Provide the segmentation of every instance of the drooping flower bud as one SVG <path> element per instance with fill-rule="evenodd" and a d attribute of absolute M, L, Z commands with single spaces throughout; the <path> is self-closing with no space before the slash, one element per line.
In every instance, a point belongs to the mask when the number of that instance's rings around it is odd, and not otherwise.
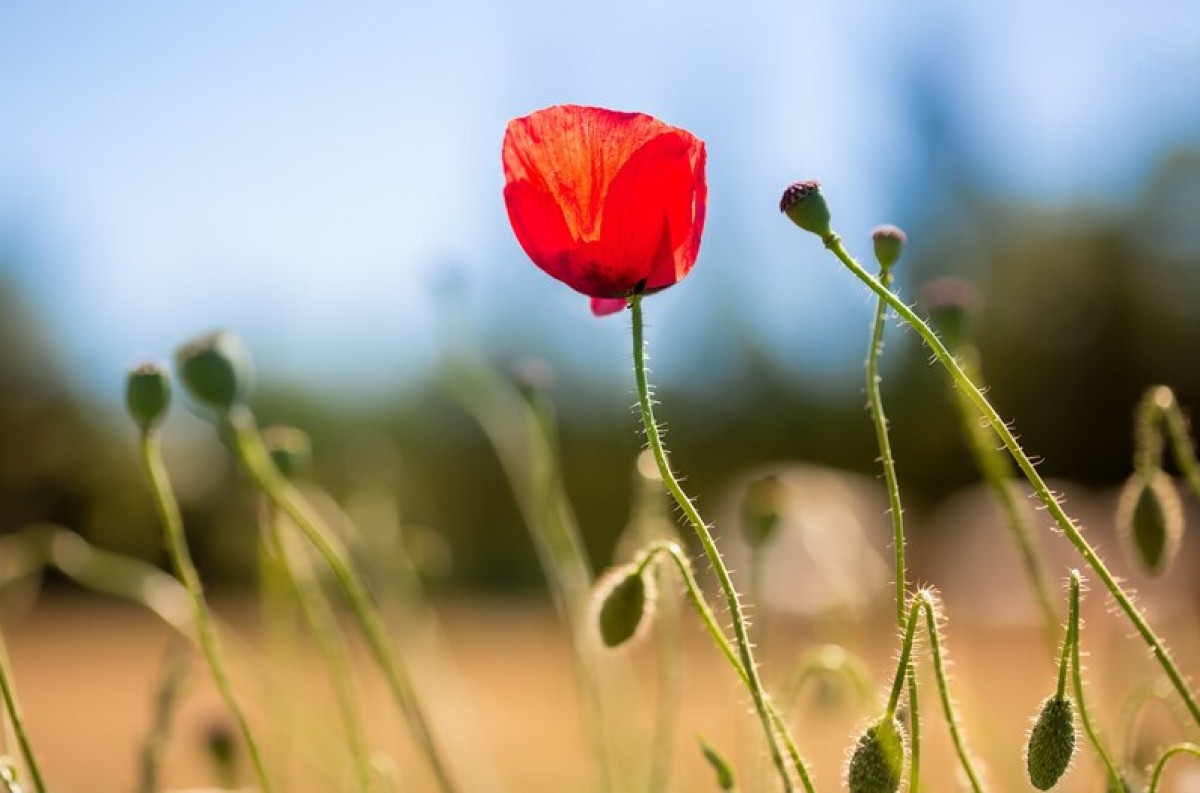
<path fill-rule="evenodd" d="M 1046 791 L 1053 787 L 1068 769 L 1073 758 L 1076 742 L 1076 735 L 1073 702 L 1065 697 L 1052 696 L 1044 700 L 1029 736 L 1026 752 L 1026 764 L 1030 782 L 1039 790 Z"/>
<path fill-rule="evenodd" d="M 1159 468 L 1146 472 L 1135 473 L 1125 484 L 1118 503 L 1117 516 L 1118 533 L 1127 552 L 1148 575 L 1161 576 L 1171 565 L 1180 548 L 1183 530 L 1183 512 L 1180 498 L 1173 479 Z"/>
<path fill-rule="evenodd" d="M 176 368 L 178 376 L 195 402 L 207 409 L 222 415 L 245 400 L 250 388 L 253 376 L 253 368 L 249 352 L 242 340 L 232 332 L 221 330 L 201 336 L 181 346 L 176 353 Z"/>
<path fill-rule="evenodd" d="M 743 536 L 747 544 L 753 548 L 759 548 L 767 544 L 774 536 L 781 522 L 787 494 L 785 486 L 776 475 L 768 475 L 752 481 L 747 485 L 743 494 L 741 509 L 741 525 Z"/>
<path fill-rule="evenodd" d="M 907 750 L 903 725 L 895 718 L 881 718 L 870 726 L 859 738 L 847 766 L 846 783 L 849 793 L 895 793 L 900 787 Z"/>
<path fill-rule="evenodd" d="M 620 647 L 641 637 L 647 629 L 653 615 L 655 596 L 652 577 L 646 575 L 635 565 L 626 565 L 611 570 L 598 581 L 594 590 L 595 620 L 603 646 L 610 648 Z"/>
<path fill-rule="evenodd" d="M 129 414 L 142 432 L 148 432 L 158 426 L 165 416 L 169 407 L 171 390 L 169 378 L 163 368 L 153 363 L 145 363 L 132 370 L 127 376 L 126 389 L 126 404 Z"/>
<path fill-rule="evenodd" d="M 736 791 L 735 777 L 731 767 L 722 755 L 702 738 L 698 738 L 703 755 L 713 770 L 716 778 L 718 789 L 722 791 Z"/>
<path fill-rule="evenodd" d="M 872 235 L 874 246 L 874 252 L 876 259 L 884 269 L 890 268 L 900 257 L 907 239 L 905 232 L 895 225 L 888 224 L 880 226 L 873 230 Z"/>
<path fill-rule="evenodd" d="M 310 436 L 300 428 L 285 426 L 273 426 L 262 429 L 261 433 L 262 439 L 270 454 L 272 460 L 281 474 L 290 480 L 297 478 L 308 470 L 312 462 L 312 445 Z"/>
<path fill-rule="evenodd" d="M 970 281 L 956 276 L 947 276 L 929 281 L 920 288 L 920 301 L 929 313 L 932 325 L 947 347 L 953 351 L 970 339 L 970 327 L 980 301 L 978 291 Z"/>
<path fill-rule="evenodd" d="M 833 235 L 831 227 L 831 213 L 817 181 L 801 181 L 789 185 L 783 193 L 780 204 L 780 210 L 788 216 L 797 226 L 818 236 L 824 241 Z"/>

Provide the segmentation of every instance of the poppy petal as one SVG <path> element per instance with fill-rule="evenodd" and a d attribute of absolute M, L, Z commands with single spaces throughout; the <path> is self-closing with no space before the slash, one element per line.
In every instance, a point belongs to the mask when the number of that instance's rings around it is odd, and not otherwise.
<path fill-rule="evenodd" d="M 695 263 L 704 217 L 704 145 L 688 132 L 673 130 L 648 142 L 635 152 L 616 176 L 606 198 L 600 237 L 595 258 L 605 264 L 609 278 L 631 290 L 641 282 L 648 291 L 665 288 L 684 277 Z"/>
<path fill-rule="evenodd" d="M 596 316 L 605 316 L 617 313 L 626 308 L 628 304 L 627 300 L 623 298 L 592 298 L 590 301 L 590 306 L 592 313 Z"/>
<path fill-rule="evenodd" d="M 549 193 L 540 190 L 528 181 L 508 183 L 504 190 L 505 202 L 511 224 L 518 241 L 531 260 L 546 273 L 577 288 L 569 279 L 572 256 L 577 247 L 564 220 L 562 210 Z"/>

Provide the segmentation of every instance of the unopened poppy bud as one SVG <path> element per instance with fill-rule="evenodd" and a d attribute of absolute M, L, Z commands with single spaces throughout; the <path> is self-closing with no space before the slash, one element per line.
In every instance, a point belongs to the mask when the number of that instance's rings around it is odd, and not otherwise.
<path fill-rule="evenodd" d="M 634 565 L 627 565 L 612 570 L 597 582 L 594 596 L 597 606 L 595 620 L 604 647 L 618 648 L 640 637 L 645 631 L 652 618 L 655 597 L 652 580 Z"/>
<path fill-rule="evenodd" d="M 817 181 L 801 181 L 789 185 L 783 193 L 780 204 L 780 210 L 788 216 L 797 226 L 818 236 L 823 240 L 829 239 L 833 234 L 831 227 L 831 213 Z"/>
<path fill-rule="evenodd" d="M 1026 763 L 1030 782 L 1038 789 L 1044 791 L 1053 787 L 1070 766 L 1076 745 L 1076 735 L 1073 704 L 1071 700 L 1065 697 L 1052 696 L 1044 700 L 1029 736 L 1026 753 Z"/>
<path fill-rule="evenodd" d="M 895 717 L 881 718 L 870 726 L 859 738 L 847 767 L 846 784 L 850 793 L 895 793 L 900 787 L 907 749 L 903 726 Z"/>
<path fill-rule="evenodd" d="M 142 432 L 148 432 L 158 426 L 166 415 L 170 401 L 170 380 L 161 366 L 151 363 L 145 363 L 128 373 L 126 388 L 126 403 L 129 414 Z"/>
<path fill-rule="evenodd" d="M 947 276 L 929 281 L 920 288 L 920 301 L 929 313 L 932 325 L 949 349 L 954 350 L 969 340 L 971 325 L 979 303 L 978 291 L 970 281 L 957 276 Z"/>
<path fill-rule="evenodd" d="M 1161 575 L 1169 568 L 1180 548 L 1183 529 L 1182 505 L 1174 480 L 1159 468 L 1150 472 L 1136 473 L 1125 484 L 1118 503 L 1117 516 L 1119 535 L 1126 550 L 1146 573 L 1152 576 Z"/>
<path fill-rule="evenodd" d="M 289 480 L 296 478 L 308 470 L 312 462 L 312 443 L 309 435 L 299 428 L 284 426 L 271 426 L 263 429 L 261 433 L 262 439 L 270 454 L 272 460 L 281 474 Z"/>
<path fill-rule="evenodd" d="M 886 224 L 880 226 L 873 230 L 872 235 L 874 246 L 874 252 L 876 259 L 884 269 L 890 268 L 900 257 L 907 239 L 905 233 L 895 225 Z"/>
<path fill-rule="evenodd" d="M 776 475 L 768 475 L 749 483 L 744 491 L 741 510 L 743 539 L 753 548 L 758 548 L 767 544 L 774 536 L 781 522 L 787 494 L 785 486 Z"/>
<path fill-rule="evenodd" d="M 218 776 L 223 779 L 233 779 L 236 771 L 237 755 L 237 745 L 234 733 L 229 724 L 223 720 L 215 720 L 207 726 L 204 736 L 204 744 L 210 761 L 217 772 Z"/>
<path fill-rule="evenodd" d="M 197 403 L 222 415 L 244 401 L 251 385 L 253 369 L 249 351 L 239 337 L 228 331 L 217 331 L 197 338 L 181 346 L 176 353 L 176 370 L 187 391 Z"/>

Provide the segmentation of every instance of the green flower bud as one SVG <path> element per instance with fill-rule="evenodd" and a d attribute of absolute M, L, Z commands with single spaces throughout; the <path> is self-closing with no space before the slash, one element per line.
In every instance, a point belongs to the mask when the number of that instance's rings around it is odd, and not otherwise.
<path fill-rule="evenodd" d="M 176 366 L 177 374 L 192 398 L 200 405 L 219 414 L 225 414 L 235 406 L 244 402 L 251 385 L 253 369 L 249 351 L 239 337 L 228 331 L 217 331 L 197 338 L 180 347 L 176 353 Z"/>
<path fill-rule="evenodd" d="M 274 463 L 282 475 L 289 480 L 294 479 L 306 472 L 312 464 L 312 446 L 310 436 L 299 428 L 284 426 L 271 426 L 263 429 L 261 433 L 263 443 L 267 448 Z"/>
<path fill-rule="evenodd" d="M 731 767 L 722 755 L 702 738 L 699 738 L 700 748 L 705 758 L 714 771 L 718 788 L 722 791 L 736 791 L 735 777 Z"/>
<path fill-rule="evenodd" d="M 148 432 L 158 426 L 165 416 L 169 407 L 171 391 L 170 380 L 161 366 L 151 363 L 145 363 L 131 371 L 127 376 L 126 389 L 126 404 L 129 414 L 142 432 Z"/>
<path fill-rule="evenodd" d="M 803 181 L 794 183 L 787 187 L 783 193 L 780 204 L 780 210 L 788 216 L 797 226 L 818 236 L 823 240 L 829 239 L 833 234 L 831 227 L 831 213 L 817 181 Z"/>
<path fill-rule="evenodd" d="M 972 283 L 960 277 L 948 276 L 929 281 L 920 288 L 920 301 L 929 313 L 932 325 L 947 347 L 953 351 L 970 340 L 970 328 L 979 304 L 978 292 Z"/>
<path fill-rule="evenodd" d="M 907 238 L 905 233 L 897 226 L 888 224 L 880 226 L 873 230 L 872 235 L 874 246 L 875 258 L 884 269 L 890 268 L 900 257 Z"/>
<path fill-rule="evenodd" d="M 1152 576 L 1162 575 L 1171 565 L 1180 548 L 1183 530 L 1183 513 L 1181 500 L 1174 482 L 1165 472 L 1157 468 L 1147 472 L 1136 473 L 1126 482 L 1118 502 L 1117 517 L 1118 532 L 1126 551 L 1146 573 Z"/>
<path fill-rule="evenodd" d="M 612 570 L 597 582 L 594 597 L 597 605 L 595 621 L 603 644 L 609 648 L 617 648 L 637 639 L 643 635 L 652 618 L 655 596 L 652 579 L 644 574 L 634 565 L 627 565 Z"/>
<path fill-rule="evenodd" d="M 846 773 L 846 785 L 850 793 L 895 793 L 900 787 L 907 750 L 904 729 L 901 723 L 894 717 L 880 719 L 869 727 L 859 738 L 851 756 Z"/>
<path fill-rule="evenodd" d="M 1026 764 L 1030 781 L 1038 790 L 1046 791 L 1053 787 L 1068 769 L 1072 760 L 1076 743 L 1076 734 L 1072 701 L 1065 697 L 1052 696 L 1044 700 L 1029 736 L 1026 753 Z"/>
<path fill-rule="evenodd" d="M 781 522 L 787 494 L 786 487 L 777 476 L 768 475 L 749 483 L 744 490 L 741 507 L 741 526 L 744 540 L 753 548 L 758 548 L 767 544 L 774 536 Z"/>

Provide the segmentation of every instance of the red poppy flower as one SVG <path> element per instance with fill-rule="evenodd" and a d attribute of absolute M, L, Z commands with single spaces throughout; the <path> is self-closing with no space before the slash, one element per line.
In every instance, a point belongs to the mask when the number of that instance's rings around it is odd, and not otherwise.
<path fill-rule="evenodd" d="M 704 223 L 707 197 L 704 143 L 690 133 L 640 113 L 623 113 L 600 108 L 566 105 L 547 108 L 509 122 L 503 142 L 504 196 L 509 218 L 520 245 L 539 268 L 592 299 L 593 310 L 599 314 L 617 311 L 631 293 L 660 291 L 685 277 L 695 263 Z"/>

